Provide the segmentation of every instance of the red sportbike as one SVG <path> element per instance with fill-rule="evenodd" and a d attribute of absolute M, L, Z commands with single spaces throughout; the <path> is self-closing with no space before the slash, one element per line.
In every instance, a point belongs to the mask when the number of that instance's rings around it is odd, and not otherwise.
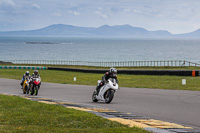
<path fill-rule="evenodd" d="M 33 86 L 32 84 L 32 89 L 30 91 L 31 95 L 35 94 L 33 95 L 38 95 L 38 91 L 40 87 L 41 81 L 41 79 L 39 78 L 32 78 Z"/>

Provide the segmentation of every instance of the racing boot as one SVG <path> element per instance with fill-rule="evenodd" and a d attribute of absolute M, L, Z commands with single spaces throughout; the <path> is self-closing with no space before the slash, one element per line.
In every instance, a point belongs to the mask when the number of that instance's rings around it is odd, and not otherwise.
<path fill-rule="evenodd" d="M 21 89 L 23 89 L 23 83 L 21 81 L 20 86 L 21 84 Z"/>
<path fill-rule="evenodd" d="M 97 86 L 96 89 L 96 95 L 98 95 L 100 90 L 100 87 L 102 86 Z"/>

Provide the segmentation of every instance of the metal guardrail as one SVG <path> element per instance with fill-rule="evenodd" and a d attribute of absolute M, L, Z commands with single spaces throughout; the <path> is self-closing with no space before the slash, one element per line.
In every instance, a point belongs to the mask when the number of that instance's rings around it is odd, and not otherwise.
<path fill-rule="evenodd" d="M 133 61 L 115 62 L 98 62 L 80 61 L 72 61 L 54 60 L 2 60 L 1 59 L 0 64 L 34 64 L 51 65 L 70 65 L 87 66 L 93 66 L 110 67 L 169 67 L 178 67 L 193 66 L 200 67 L 200 64 L 191 62 L 190 61 L 180 60 L 176 60 L 158 61 Z"/>

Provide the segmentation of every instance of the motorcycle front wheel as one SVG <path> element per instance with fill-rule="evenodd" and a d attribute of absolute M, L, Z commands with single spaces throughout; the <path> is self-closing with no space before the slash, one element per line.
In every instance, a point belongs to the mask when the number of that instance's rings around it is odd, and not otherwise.
<path fill-rule="evenodd" d="M 23 87 L 23 94 L 26 94 L 26 88 Z"/>
<path fill-rule="evenodd" d="M 38 86 L 36 86 L 35 89 L 35 95 L 39 94 L 38 93 Z"/>
<path fill-rule="evenodd" d="M 26 90 L 26 94 L 29 94 L 29 89 L 27 85 L 25 89 Z"/>
<path fill-rule="evenodd" d="M 104 100 L 105 98 L 105 103 L 110 103 L 112 100 L 114 96 L 114 91 L 110 90 L 109 90 L 105 93 Z"/>
<path fill-rule="evenodd" d="M 35 91 L 35 87 L 33 87 L 31 91 L 31 95 L 33 95 Z"/>
<path fill-rule="evenodd" d="M 92 97 L 93 102 L 97 102 L 98 100 L 96 98 L 96 91 L 94 91 Z"/>

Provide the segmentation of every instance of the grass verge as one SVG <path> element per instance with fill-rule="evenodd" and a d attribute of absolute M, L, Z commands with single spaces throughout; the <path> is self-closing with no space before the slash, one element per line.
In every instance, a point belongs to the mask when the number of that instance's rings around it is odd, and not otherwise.
<path fill-rule="evenodd" d="M 140 75 L 136 75 L 118 74 L 119 86 L 122 87 L 143 88 L 167 89 L 180 90 L 187 90 L 200 91 L 200 77 L 184 76 L 160 76 Z M 96 86 L 97 84 L 97 80 L 100 80 L 103 75 L 103 74 L 86 73 L 76 72 L 63 71 L 49 70 L 39 70 L 39 73 L 42 79 L 42 82 L 50 82 L 55 83 L 70 84 L 87 85 L 91 85 Z M 0 72 L 0 76 L 1 78 L 5 78 L 16 79 L 21 80 L 22 76 L 25 72 L 26 70 L 6 69 L 1 69 Z M 182 79 L 186 79 L 186 85 L 182 85 Z M 73 81 L 74 77 L 76 77 L 77 81 Z M 34 72 L 30 69 L 30 73 Z"/>
<path fill-rule="evenodd" d="M 110 121 L 106 119 L 87 112 L 79 111 L 71 109 L 68 109 L 62 106 L 58 105 L 51 105 L 28 100 L 18 97 L 14 96 L 10 96 L 0 95 L 0 132 L 6 133 L 15 132 L 15 133 L 22 132 L 44 133 L 57 132 L 59 133 L 64 132 L 69 132 L 71 133 L 76 132 L 87 133 L 97 133 L 101 132 L 103 133 L 107 132 L 111 133 L 124 132 L 146 133 L 148 131 L 135 127 L 131 128 L 116 122 Z"/>

